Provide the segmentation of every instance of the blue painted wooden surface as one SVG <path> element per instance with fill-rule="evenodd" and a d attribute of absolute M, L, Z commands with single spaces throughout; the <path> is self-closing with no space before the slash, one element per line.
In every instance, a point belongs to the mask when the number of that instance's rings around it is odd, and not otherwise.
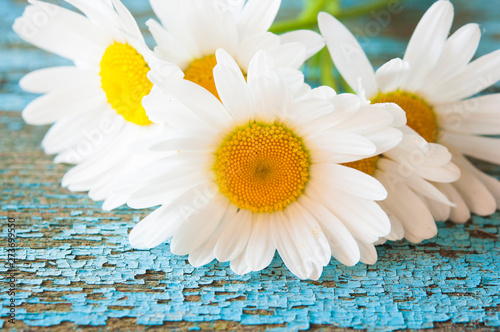
<path fill-rule="evenodd" d="M 41 150 L 39 144 L 48 127 L 27 126 L 22 120 L 19 112 L 34 96 L 21 91 L 16 82 L 27 72 L 38 68 L 69 63 L 65 60 L 34 48 L 20 41 L 10 29 L 13 20 L 23 12 L 24 1 L 2 0 L 0 22 L 0 67 L 1 75 L 0 116 L 1 210 L 0 259 L 6 259 L 7 217 L 17 219 L 17 269 L 20 273 L 16 296 L 16 325 L 7 322 L 9 300 L 5 279 L 7 269 L 1 264 L 2 281 L 0 327 L 22 331 L 45 327 L 47 331 L 68 331 L 84 325 L 113 327 L 118 330 L 141 330 L 150 325 L 184 330 L 211 329 L 240 330 L 251 329 L 294 330 L 310 328 L 337 327 L 374 330 L 417 329 L 436 326 L 448 330 L 471 328 L 485 330 L 500 328 L 500 268 L 499 213 L 487 218 L 475 217 L 465 225 L 439 224 L 439 236 L 416 246 L 403 241 L 379 246 L 379 261 L 375 266 L 359 265 L 347 268 L 333 260 L 318 282 L 300 281 L 287 270 L 278 256 L 266 270 L 242 276 L 233 275 L 227 264 L 215 262 L 198 269 L 191 268 L 185 257 L 172 256 L 167 243 L 147 252 L 130 249 L 127 238 L 128 231 L 149 212 L 125 208 L 109 213 L 100 210 L 100 204 L 89 200 L 84 194 L 71 193 L 60 187 L 61 176 L 69 167 L 55 164 Z M 405 11 L 391 18 L 391 25 L 372 38 L 362 38 L 362 43 L 377 66 L 393 56 L 401 56 L 415 24 L 432 1 L 407 0 L 403 5 Z M 500 47 L 500 1 L 463 1 L 454 1 L 456 9 L 455 28 L 471 21 L 482 23 L 483 37 L 478 54 L 484 54 Z M 125 1 L 142 24 L 151 13 L 147 2 Z M 374 16 L 348 21 L 348 25 L 362 34 Z M 499 177 L 500 168 L 481 163 L 481 168 Z M 292 8 L 298 0 L 286 4 Z M 500 91 L 497 84 L 491 91 Z"/>

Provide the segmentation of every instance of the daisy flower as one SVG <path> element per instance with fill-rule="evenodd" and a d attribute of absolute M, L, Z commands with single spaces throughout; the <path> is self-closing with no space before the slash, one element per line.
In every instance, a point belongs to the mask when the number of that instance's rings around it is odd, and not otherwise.
<path fill-rule="evenodd" d="M 260 50 L 250 62 L 246 77 L 238 64 L 225 50 L 220 49 L 215 52 L 217 64 L 214 69 L 214 79 L 219 99 L 202 87 L 188 80 L 169 79 L 153 71 L 149 74 L 154 87 L 150 95 L 144 98 L 143 104 L 149 116 L 174 125 L 176 129 L 153 141 L 136 145 L 136 150 L 153 154 L 170 154 L 128 175 L 129 181 L 117 190 L 133 190 L 128 203 L 132 208 L 160 207 L 136 225 L 130 234 L 131 246 L 141 249 L 152 248 L 172 237 L 169 249 L 176 255 L 189 255 L 189 262 L 194 266 L 206 265 L 215 258 L 222 262 L 229 261 L 233 271 L 239 274 L 261 270 L 270 264 L 276 250 L 292 273 L 301 278 L 318 279 L 332 255 L 345 265 L 353 265 L 359 261 L 373 263 L 377 257 L 373 242 L 390 232 L 390 221 L 375 201 L 386 198 L 386 189 L 373 177 L 340 164 L 365 158 L 395 146 L 401 139 L 402 133 L 392 126 L 405 124 L 404 112 L 395 104 L 370 105 L 353 94 L 338 95 L 330 88 L 306 89 L 301 72 L 296 71 L 296 77 L 302 77 L 302 84 L 293 83 L 274 66 L 271 56 Z M 185 108 L 174 112 L 164 112 L 172 100 L 170 96 L 182 101 Z"/>
<path fill-rule="evenodd" d="M 272 57 L 276 66 L 286 68 L 298 68 L 309 58 L 324 47 L 324 40 L 318 33 L 308 30 L 299 30 L 286 33 L 279 36 L 268 31 L 280 7 L 281 0 L 201 0 L 151 0 L 151 5 L 161 24 L 154 20 L 149 20 L 147 24 L 157 44 L 155 51 L 158 57 L 175 64 L 185 73 L 184 78 L 200 85 L 217 96 L 213 75 L 213 69 L 216 64 L 215 51 L 221 47 L 234 58 L 243 72 L 247 73 L 250 60 L 259 50 L 264 50 Z"/>
<path fill-rule="evenodd" d="M 471 157 L 500 165 L 500 139 L 487 136 L 500 134 L 500 114 L 497 109 L 500 101 L 500 93 L 481 96 L 474 96 L 500 80 L 500 50 L 481 56 L 471 62 L 480 41 L 480 30 L 478 24 L 467 24 L 448 37 L 453 19 L 453 6 L 449 1 L 441 0 L 433 4 L 422 18 L 411 38 L 403 59 L 395 59 L 385 64 L 374 73 L 369 61 L 350 33 L 346 29 L 323 14 L 320 19 L 335 61 L 341 73 L 351 85 L 360 77 L 372 102 L 390 101 L 398 103 L 407 113 L 408 124 L 423 136 L 427 141 L 440 143 L 448 148 L 453 156 L 453 162 L 461 169 L 461 178 L 453 184 L 435 184 L 457 206 L 450 210 L 449 220 L 462 223 L 470 219 L 470 212 L 480 215 L 491 215 L 500 205 L 500 182 L 476 168 L 466 157 Z M 356 53 L 350 62 L 344 51 L 348 48 Z M 343 52 L 336 44 L 343 43 Z"/>
<path fill-rule="evenodd" d="M 438 1 L 425 14 L 412 37 L 404 59 L 394 59 L 379 68 L 376 73 L 356 39 L 343 24 L 325 12 L 319 14 L 318 23 L 336 66 L 349 85 L 358 92 L 360 80 L 367 98 L 373 103 L 395 102 L 406 112 L 409 128 L 405 129 L 405 137 L 400 145 L 384 154 L 363 163 L 371 163 L 370 172 L 385 185 L 389 192 L 388 199 L 380 203 L 391 219 L 392 227 L 391 240 L 403 236 L 410 241 L 416 243 L 437 235 L 435 220 L 442 221 L 450 219 L 457 222 L 465 222 L 469 217 L 468 205 L 474 212 L 485 214 L 494 212 L 494 199 L 485 186 L 494 189 L 497 185 L 494 179 L 486 181 L 486 174 L 481 178 L 471 177 L 472 165 L 463 166 L 465 158 L 457 153 L 457 144 L 449 144 L 445 138 L 448 134 L 448 125 L 444 118 L 463 101 L 458 100 L 472 95 L 479 91 L 476 86 L 465 84 L 469 79 L 472 83 L 474 73 L 491 65 L 492 58 L 480 59 L 466 67 L 472 55 L 470 41 L 479 29 L 474 25 L 465 26 L 446 41 L 452 19 L 452 5 L 447 1 Z M 491 138 L 476 137 L 472 139 L 491 143 Z M 485 200 L 490 206 L 486 209 L 477 208 Z M 481 195 L 475 198 L 470 194 L 479 188 Z M 460 170 L 463 174 L 460 180 L 452 184 L 460 175 Z M 351 167 L 359 168 L 360 164 L 352 164 Z M 453 133 L 464 138 L 463 133 Z M 449 150 L 437 143 L 443 143 Z M 463 186 L 470 186 L 469 191 Z"/>
<path fill-rule="evenodd" d="M 137 25 L 129 11 L 117 0 L 90 1 L 66 0 L 85 15 L 80 14 L 64 8 L 40 1 L 30 0 L 31 5 L 26 8 L 22 16 L 15 21 L 13 29 L 23 39 L 38 47 L 74 61 L 74 66 L 47 68 L 28 73 L 20 82 L 22 88 L 31 92 L 45 94 L 33 101 L 24 110 L 22 115 L 27 124 L 42 125 L 54 123 L 42 141 L 44 152 L 57 155 L 54 161 L 79 164 L 66 173 L 61 183 L 73 191 L 89 191 L 89 197 L 97 201 L 107 199 L 104 205 L 110 208 L 123 204 L 126 198 L 111 196 L 109 189 L 113 181 L 121 175 L 149 161 L 131 154 L 127 150 L 129 145 L 139 139 L 157 135 L 163 130 L 163 125 L 153 124 L 148 118 L 141 104 L 142 98 L 150 92 L 152 84 L 146 76 L 151 66 L 160 66 L 175 76 L 176 66 L 170 67 L 155 59 L 153 52 L 147 48 Z"/>

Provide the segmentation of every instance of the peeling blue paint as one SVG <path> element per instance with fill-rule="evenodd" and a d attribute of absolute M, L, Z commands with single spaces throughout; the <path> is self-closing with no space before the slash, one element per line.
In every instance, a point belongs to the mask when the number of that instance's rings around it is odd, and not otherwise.
<path fill-rule="evenodd" d="M 358 265 L 354 267 L 346 267 L 334 262 L 330 263 L 319 282 L 301 281 L 291 275 L 277 256 L 270 267 L 261 272 L 242 276 L 233 274 L 226 264 L 214 262 L 202 268 L 194 269 L 187 263 L 186 258 L 171 255 L 167 244 L 148 251 L 138 251 L 131 249 L 127 242 L 127 233 L 134 223 L 111 222 L 105 224 L 83 221 L 62 232 L 66 240 L 94 241 L 94 234 L 99 234 L 103 241 L 94 245 L 67 244 L 47 249 L 24 248 L 18 252 L 22 274 L 29 271 L 29 279 L 20 279 L 18 303 L 60 303 L 61 299 L 71 305 L 71 312 L 47 312 L 29 313 L 19 309 L 17 316 L 29 325 L 49 326 L 68 321 L 78 324 L 103 325 L 108 318 L 137 317 L 138 324 L 152 325 L 161 324 L 166 320 L 173 321 L 182 320 L 195 322 L 218 320 L 232 320 L 247 325 L 288 323 L 287 327 L 306 328 L 311 324 L 326 324 L 383 330 L 430 327 L 435 322 L 450 320 L 455 323 L 480 322 L 487 326 L 500 326 L 498 309 L 500 298 L 499 240 L 470 237 L 470 232 L 479 228 L 498 235 L 498 214 L 492 219 L 474 217 L 474 224 L 452 226 L 440 225 L 439 236 L 420 246 L 413 246 L 406 242 L 392 243 L 379 248 L 380 260 L 375 266 Z M 149 271 L 151 275 L 165 273 L 155 281 L 154 287 L 140 287 L 146 283 L 141 277 Z M 39 298 L 48 290 L 63 294 L 60 299 L 48 300 Z M 71 287 L 73 283 L 83 283 L 88 286 L 94 285 L 98 287 L 89 292 L 82 292 L 82 287 Z M 120 284 L 137 285 L 134 291 L 118 290 Z M 43 282 L 49 280 L 56 281 L 49 287 L 43 286 Z M 102 245 L 112 239 L 116 245 L 112 247 Z M 108 309 L 119 305 L 126 309 Z M 8 313 L 4 307 L 0 314 L 4 316 Z M 8 301 L 6 294 L 2 294 L 2 301 Z M 43 228 L 43 222 L 33 228 Z M 96 294 L 102 295 L 94 300 Z"/>

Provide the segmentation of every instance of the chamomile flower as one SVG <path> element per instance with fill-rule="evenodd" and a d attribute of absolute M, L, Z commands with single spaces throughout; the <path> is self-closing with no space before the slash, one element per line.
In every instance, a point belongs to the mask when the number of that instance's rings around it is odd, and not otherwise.
<path fill-rule="evenodd" d="M 138 139 L 158 135 L 165 126 L 151 123 L 141 104 L 142 98 L 150 92 L 152 85 L 146 75 L 153 63 L 168 71 L 167 66 L 156 60 L 154 54 L 146 46 L 138 27 L 131 14 L 118 0 L 87 1 L 75 0 L 66 1 L 82 11 L 85 16 L 64 8 L 40 1 L 30 0 L 31 5 L 26 8 L 22 16 L 15 21 L 13 29 L 20 37 L 38 47 L 74 61 L 74 65 L 42 69 L 29 73 L 20 82 L 21 87 L 30 92 L 45 94 L 32 101 L 21 114 L 27 123 L 35 125 L 54 124 L 43 139 L 42 146 L 47 154 L 58 154 L 54 161 L 79 164 L 66 173 L 62 184 L 73 191 L 89 191 L 90 198 L 97 200 L 108 200 L 104 203 L 110 208 L 124 204 L 125 197 L 111 197 L 109 189 L 114 180 L 135 167 L 145 164 L 149 160 L 130 154 L 127 149 L 129 145 Z M 171 74 L 175 75 L 176 67 L 172 66 Z"/>
<path fill-rule="evenodd" d="M 325 13 L 320 13 L 318 20 L 320 29 L 325 39 L 336 67 L 352 88 L 359 91 L 359 81 L 362 81 L 363 92 L 372 103 L 395 102 L 406 112 L 409 128 L 404 129 L 405 137 L 397 147 L 377 157 L 349 165 L 358 169 L 365 164 L 370 164 L 369 172 L 385 185 L 389 193 L 387 200 L 380 203 L 391 219 L 392 231 L 388 239 L 395 240 L 403 236 L 410 241 L 416 243 L 437 235 L 435 220 L 443 221 L 449 219 L 459 222 L 465 222 L 468 218 L 468 211 L 456 188 L 457 184 L 450 184 L 459 178 L 460 170 L 451 160 L 458 160 L 447 149 L 438 143 L 443 141 L 436 135 L 442 128 L 438 123 L 442 110 L 450 105 L 440 103 L 438 98 L 449 89 L 448 75 L 455 75 L 463 69 L 470 58 L 465 60 L 463 68 L 449 68 L 456 63 L 456 59 L 450 60 L 450 52 L 464 55 L 458 49 L 457 38 L 452 37 L 444 46 L 451 22 L 451 4 L 447 1 L 438 1 L 423 18 L 413 37 L 404 60 L 394 59 L 383 66 L 375 73 L 365 54 L 352 34 L 336 19 Z M 471 26 L 457 33 L 462 34 L 467 30 L 475 27 Z M 445 57 L 440 60 L 441 54 Z"/>
<path fill-rule="evenodd" d="M 304 87 L 290 82 L 272 63 L 272 57 L 260 50 L 250 62 L 246 78 L 234 59 L 221 48 L 216 53 L 217 64 L 214 69 L 214 78 L 219 99 L 202 87 L 188 80 L 169 79 L 152 71 L 149 76 L 154 84 L 151 94 L 144 98 L 143 105 L 150 116 L 171 124 L 178 129 L 150 142 L 135 145 L 138 151 L 154 154 L 170 154 L 128 175 L 129 181 L 116 190 L 133 191 L 127 204 L 134 208 L 161 206 L 135 226 L 129 235 L 132 247 L 143 249 L 154 247 L 171 238 L 170 249 L 176 255 L 188 255 L 191 265 L 201 266 L 213 260 L 230 261 L 231 268 L 238 274 L 261 270 L 270 264 L 276 250 L 292 273 L 301 278 L 318 279 L 332 255 L 344 264 L 353 265 L 360 260 L 372 264 L 377 257 L 373 242 L 390 232 L 390 221 L 375 201 L 386 198 L 386 191 L 378 181 L 360 171 L 341 165 L 371 156 L 394 146 L 401 140 L 402 133 L 393 127 L 394 122 L 404 123 L 404 112 L 395 104 L 370 105 L 356 95 L 337 95 L 328 87 L 305 91 Z M 171 96 L 183 102 L 184 108 L 176 112 L 164 112 L 172 101 Z"/>
<path fill-rule="evenodd" d="M 307 30 L 299 30 L 286 33 L 279 36 L 268 31 L 279 9 L 281 0 L 205 0 L 150 0 L 152 8 L 160 20 L 161 24 L 154 20 L 149 20 L 147 24 L 157 44 L 155 51 L 158 57 L 175 64 L 185 73 L 184 78 L 200 85 L 217 96 L 213 75 L 213 69 L 216 63 L 215 51 L 220 48 L 226 50 L 236 61 L 243 72 L 247 72 L 250 59 L 260 50 L 266 51 L 273 59 L 276 66 L 284 68 L 299 68 L 304 61 L 324 47 L 324 41 L 318 33 Z"/>

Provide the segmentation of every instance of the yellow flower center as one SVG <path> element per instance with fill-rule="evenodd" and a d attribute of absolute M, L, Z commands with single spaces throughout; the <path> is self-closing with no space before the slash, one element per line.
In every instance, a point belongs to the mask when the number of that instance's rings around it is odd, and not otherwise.
<path fill-rule="evenodd" d="M 238 127 L 225 138 L 215 154 L 216 159 L 214 167 L 217 182 L 222 193 L 228 197 L 231 202 L 241 209 L 245 209 L 258 213 L 280 211 L 296 200 L 302 194 L 309 179 L 309 170 L 310 160 L 309 155 L 301 139 L 295 135 L 292 131 L 281 124 L 275 123 L 270 124 L 253 122 L 247 125 Z"/>
<path fill-rule="evenodd" d="M 436 141 L 438 133 L 438 127 L 436 117 L 432 107 L 423 99 L 414 94 L 402 91 L 397 91 L 384 94 L 381 93 L 372 99 L 372 103 L 386 103 L 388 102 L 395 103 L 401 107 L 406 113 L 407 121 L 407 125 L 420 134 L 426 140 L 433 143 Z"/>
<path fill-rule="evenodd" d="M 219 94 L 218 94 L 213 74 L 213 70 L 217 63 L 215 54 L 212 54 L 199 59 L 196 59 L 191 62 L 189 66 L 184 72 L 184 79 L 188 80 L 197 84 L 201 86 L 210 92 L 216 97 L 220 100 Z M 246 80 L 246 74 L 242 71 L 245 78 Z"/>
<path fill-rule="evenodd" d="M 432 107 L 423 99 L 411 93 L 403 91 L 395 91 L 385 94 L 379 93 L 376 97 L 372 99 L 371 103 L 386 103 L 390 102 L 399 105 L 406 113 L 407 121 L 407 125 L 413 129 L 429 142 L 435 142 L 437 138 L 438 128 L 436 117 Z M 354 168 L 367 174 L 373 176 L 376 170 L 379 156 L 373 156 L 375 157 L 368 158 L 353 162 L 343 164 L 343 165 Z"/>
<path fill-rule="evenodd" d="M 185 79 L 193 82 L 203 87 L 210 92 L 219 99 L 220 99 L 216 88 L 213 73 L 213 69 L 217 63 L 215 55 L 210 55 L 202 58 L 192 61 L 188 68 L 184 72 L 185 76 L 184 77 Z"/>
<path fill-rule="evenodd" d="M 107 48 L 101 60 L 100 67 L 101 84 L 109 102 L 114 110 L 128 121 L 138 125 L 147 125 L 151 124 L 141 103 L 144 96 L 148 95 L 152 87 L 152 83 L 148 80 L 147 75 L 150 69 L 143 57 L 134 48 L 127 44 L 119 43 L 115 43 Z"/>
<path fill-rule="evenodd" d="M 371 176 L 373 176 L 375 172 L 377 167 L 377 163 L 379 159 L 379 155 L 373 157 L 362 159 L 357 161 L 341 164 L 358 170 L 367 174 Z"/>

